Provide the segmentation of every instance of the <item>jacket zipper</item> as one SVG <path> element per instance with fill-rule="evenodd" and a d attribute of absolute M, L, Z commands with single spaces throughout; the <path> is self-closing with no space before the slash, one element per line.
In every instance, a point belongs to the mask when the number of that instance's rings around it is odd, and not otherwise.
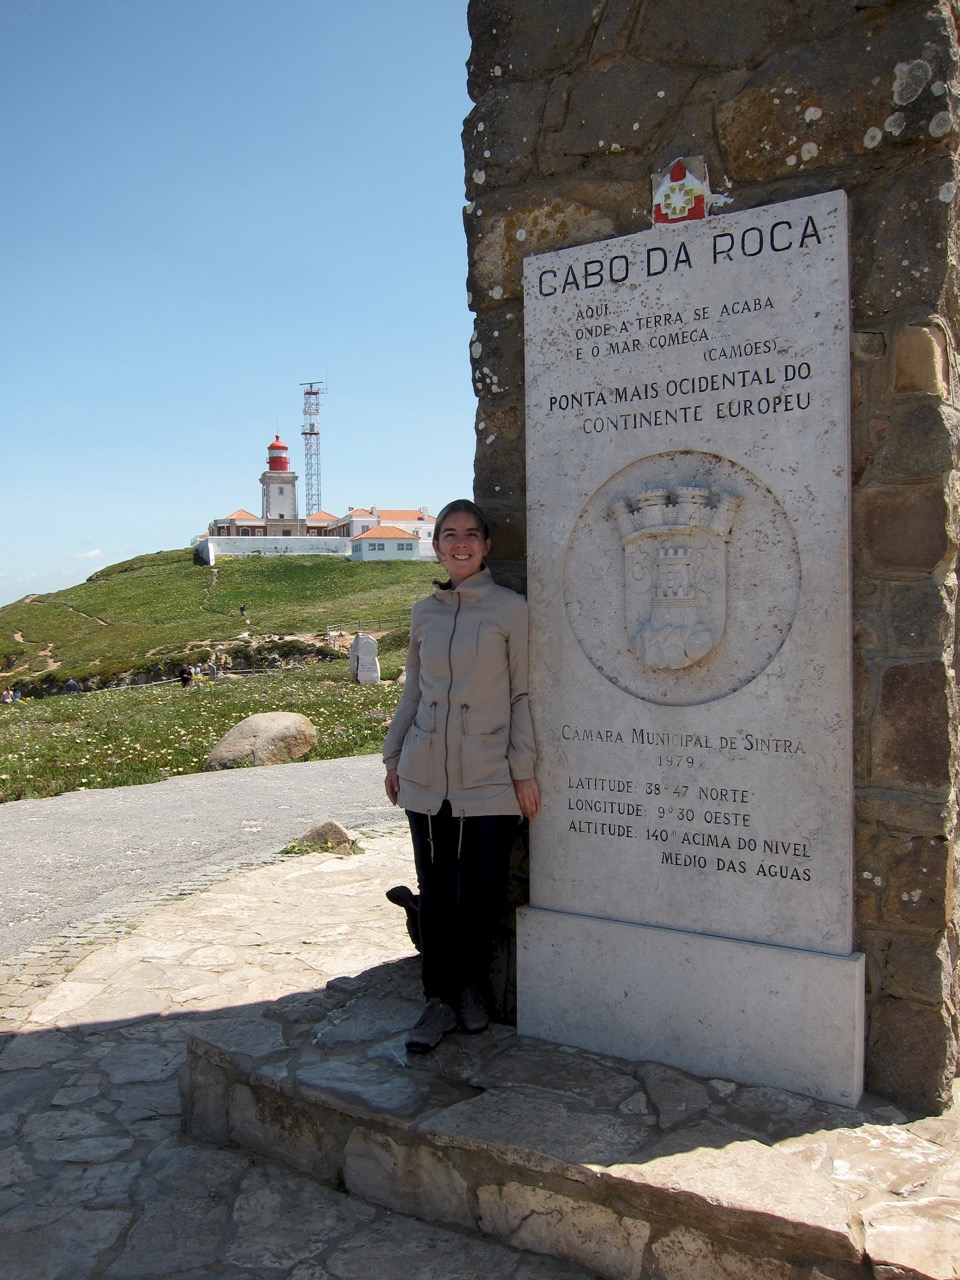
<path fill-rule="evenodd" d="M 452 650 L 461 601 L 458 592 L 456 606 L 448 646 L 448 664 L 449 678 L 446 705 L 444 741 L 444 770 L 445 778 L 444 797 L 448 798 L 449 788 L 449 771 L 448 767 L 449 747 L 449 729 L 452 693 L 453 676 L 452 667 Z"/>

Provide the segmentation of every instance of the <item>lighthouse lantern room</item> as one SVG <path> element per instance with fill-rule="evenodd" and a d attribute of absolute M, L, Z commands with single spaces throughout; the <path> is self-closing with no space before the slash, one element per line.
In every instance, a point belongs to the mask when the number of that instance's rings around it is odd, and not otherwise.
<path fill-rule="evenodd" d="M 298 510 L 296 486 L 298 477 L 290 468 L 287 445 L 277 435 L 268 448 L 267 468 L 260 477 L 263 497 L 262 516 L 265 523 L 267 536 L 294 536 L 298 531 Z"/>

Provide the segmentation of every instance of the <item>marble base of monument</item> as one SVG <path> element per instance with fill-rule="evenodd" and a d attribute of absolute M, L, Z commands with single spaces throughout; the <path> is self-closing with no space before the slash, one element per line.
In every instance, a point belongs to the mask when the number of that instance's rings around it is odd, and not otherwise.
<path fill-rule="evenodd" d="M 527 907 L 517 913 L 518 1032 L 632 1060 L 656 1060 L 701 1076 L 729 1077 L 743 1084 L 772 1086 L 852 1107 L 863 1091 L 864 956 L 838 956 Z"/>

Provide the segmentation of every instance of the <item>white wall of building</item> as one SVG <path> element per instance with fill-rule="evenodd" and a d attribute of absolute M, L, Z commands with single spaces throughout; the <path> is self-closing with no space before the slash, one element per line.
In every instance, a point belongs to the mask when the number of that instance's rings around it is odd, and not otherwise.
<path fill-rule="evenodd" d="M 345 538 L 292 537 L 204 537 L 196 539 L 193 544 L 199 556 L 208 564 L 214 565 L 219 557 L 237 557 L 293 555 L 337 555 L 350 558 L 352 551 L 351 541 Z"/>
<path fill-rule="evenodd" d="M 418 539 L 412 533 L 409 538 L 401 539 L 387 537 L 375 538 L 360 537 L 352 540 L 352 559 L 357 561 L 384 560 L 431 560 L 435 559 L 431 542 Z"/>

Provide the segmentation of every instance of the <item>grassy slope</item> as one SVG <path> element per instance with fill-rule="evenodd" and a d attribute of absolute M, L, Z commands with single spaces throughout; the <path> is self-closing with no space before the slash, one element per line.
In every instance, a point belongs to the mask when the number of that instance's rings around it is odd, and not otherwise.
<path fill-rule="evenodd" d="M 149 666 L 150 658 L 184 654 L 192 644 L 234 640 L 243 629 L 259 635 L 318 634 L 332 624 L 383 630 L 405 624 L 414 601 L 426 594 L 437 569 L 433 564 L 404 562 L 349 563 L 337 557 L 286 557 L 225 560 L 214 570 L 194 563 L 192 552 L 187 549 L 145 556 L 103 569 L 84 584 L 64 591 L 26 599 L 0 609 L 0 683 L 15 683 L 17 679 L 41 674 L 55 661 L 59 678 L 101 673 L 105 676 Z M 248 622 L 241 623 L 239 605 L 247 605 Z"/>

